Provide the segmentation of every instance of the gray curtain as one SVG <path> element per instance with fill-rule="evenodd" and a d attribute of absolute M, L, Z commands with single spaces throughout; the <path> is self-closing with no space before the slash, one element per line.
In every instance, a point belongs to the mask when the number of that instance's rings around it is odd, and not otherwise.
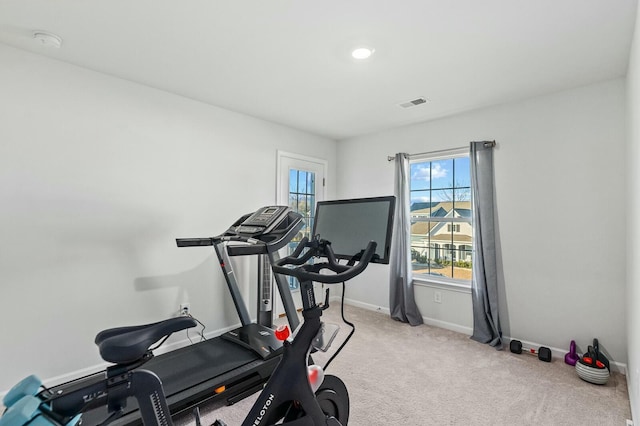
<path fill-rule="evenodd" d="M 396 197 L 394 226 L 392 240 L 390 264 L 390 314 L 393 319 L 403 322 L 407 322 L 413 326 L 423 324 L 423 319 L 415 302 L 413 289 L 410 244 L 410 216 L 409 205 L 410 201 L 409 192 L 409 155 L 404 153 L 397 153 L 395 157 L 395 170 L 394 193 Z"/>
<path fill-rule="evenodd" d="M 494 212 L 493 149 L 495 142 L 471 142 L 470 155 L 472 195 L 472 216 L 474 228 L 473 237 L 474 250 L 473 261 L 472 296 L 473 310 L 473 330 L 472 339 L 502 349 L 502 335 L 499 318 L 498 299 Z"/>

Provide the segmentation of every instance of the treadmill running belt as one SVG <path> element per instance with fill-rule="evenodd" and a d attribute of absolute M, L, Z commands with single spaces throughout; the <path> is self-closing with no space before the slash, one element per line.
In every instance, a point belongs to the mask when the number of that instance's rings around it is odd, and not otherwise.
<path fill-rule="evenodd" d="M 166 396 L 170 397 L 174 394 L 231 371 L 243 365 L 260 358 L 252 352 L 238 345 L 219 338 L 215 338 L 157 356 L 141 367 L 156 373 L 162 381 Z"/>

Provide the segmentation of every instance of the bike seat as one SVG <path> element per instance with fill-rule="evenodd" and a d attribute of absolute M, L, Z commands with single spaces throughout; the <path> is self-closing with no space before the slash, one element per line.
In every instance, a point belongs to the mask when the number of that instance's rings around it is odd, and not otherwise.
<path fill-rule="evenodd" d="M 140 360 L 147 352 L 150 346 L 162 338 L 167 337 L 172 333 L 196 326 L 196 322 L 192 317 L 181 316 L 150 324 L 135 326 L 120 327 L 104 330 L 97 334 L 95 341 L 99 348 L 100 355 L 105 361 L 118 364 L 128 364 Z"/>

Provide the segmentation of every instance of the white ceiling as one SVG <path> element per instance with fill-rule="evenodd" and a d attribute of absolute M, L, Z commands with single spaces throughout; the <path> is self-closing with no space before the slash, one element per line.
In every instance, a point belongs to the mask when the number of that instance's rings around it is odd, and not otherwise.
<path fill-rule="evenodd" d="M 638 0 L 197 0 L 0 0 L 0 42 L 16 47 L 242 113 L 336 139 L 342 139 L 415 122 L 423 121 L 475 108 L 535 96 L 625 75 Z M 64 39 L 61 49 L 50 48 L 34 42 L 33 30 L 51 31 Z M 373 58 L 357 64 L 350 56 L 350 50 L 361 43 L 376 48 Z M 431 101 L 406 110 L 397 104 L 422 96 Z"/>

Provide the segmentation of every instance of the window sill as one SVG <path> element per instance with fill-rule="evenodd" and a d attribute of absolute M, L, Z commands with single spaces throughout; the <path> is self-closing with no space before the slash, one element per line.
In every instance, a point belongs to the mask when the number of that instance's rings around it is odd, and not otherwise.
<path fill-rule="evenodd" d="M 427 278 L 423 276 L 413 277 L 413 284 L 420 286 L 434 288 L 470 294 L 471 292 L 471 283 L 466 284 L 464 283 L 440 280 L 433 278 Z"/>

